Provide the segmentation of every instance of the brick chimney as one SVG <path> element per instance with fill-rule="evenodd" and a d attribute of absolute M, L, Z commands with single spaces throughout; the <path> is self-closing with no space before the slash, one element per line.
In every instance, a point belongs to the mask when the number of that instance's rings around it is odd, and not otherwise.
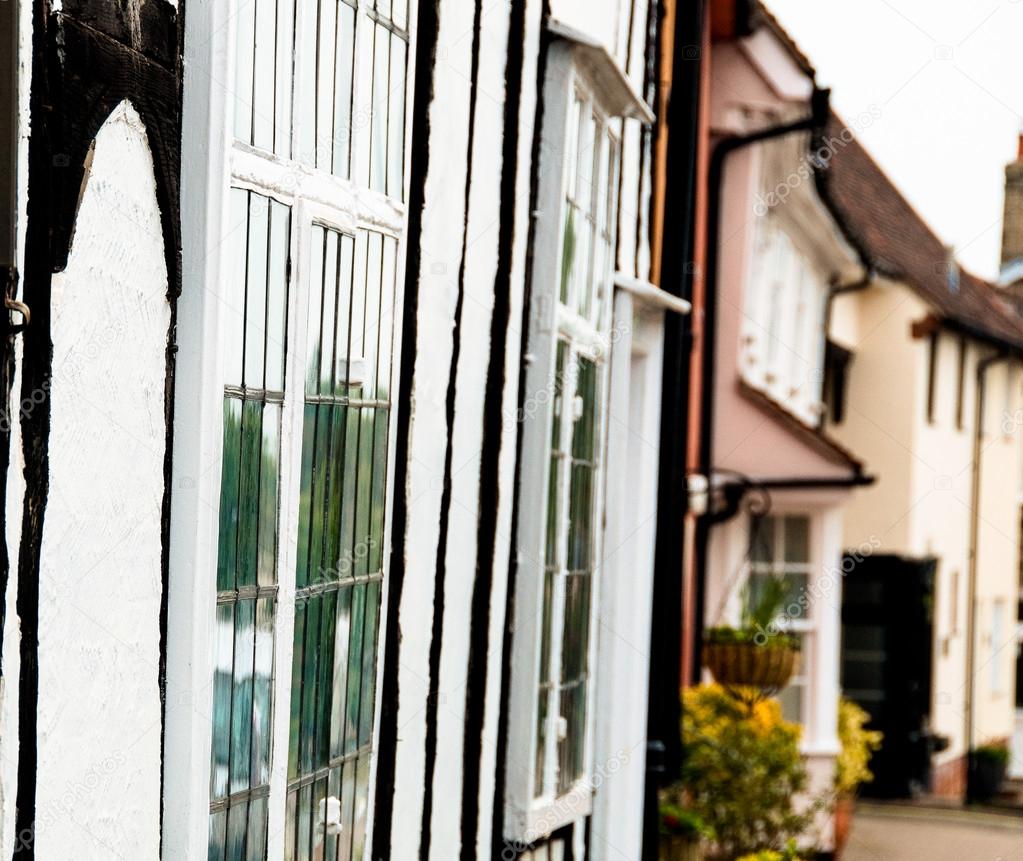
<path fill-rule="evenodd" d="M 1005 171 L 1006 178 L 1005 184 L 1004 215 L 1001 260 L 1003 271 L 1007 263 L 1023 259 L 1023 129 L 1019 136 L 1019 148 L 1016 161 L 1007 165 Z"/>

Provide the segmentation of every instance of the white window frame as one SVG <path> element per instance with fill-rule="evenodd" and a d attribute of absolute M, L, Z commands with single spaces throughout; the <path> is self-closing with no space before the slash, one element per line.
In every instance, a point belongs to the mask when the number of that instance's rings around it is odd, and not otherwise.
<path fill-rule="evenodd" d="M 407 210 L 417 3 L 410 1 L 405 82 L 404 173 L 401 199 L 368 188 L 368 124 L 352 121 L 351 179 L 344 179 L 234 140 L 234 97 L 230 85 L 235 75 L 234 25 L 240 0 L 192 0 L 186 17 L 182 202 L 184 284 L 178 307 L 178 352 L 169 573 L 167 694 L 163 858 L 206 858 L 209 837 L 210 771 L 218 535 L 225 356 L 221 289 L 233 265 L 227 242 L 231 187 L 248 189 L 292 207 L 285 399 L 282 417 L 279 532 L 267 858 L 284 858 L 289 730 L 294 627 L 295 556 L 294 539 L 298 518 L 308 308 L 305 285 L 309 241 L 314 221 L 349 234 L 365 228 L 397 239 L 391 392 L 397 392 L 405 263 Z M 353 117 L 368 111 L 372 70 L 367 47 L 373 34 L 366 0 L 357 7 L 357 48 L 353 88 Z M 389 600 L 388 553 L 384 547 L 373 727 L 373 749 L 378 740 L 387 605 Z M 389 426 L 385 537 L 391 520 L 396 429 L 393 415 Z M 371 853 L 377 757 L 371 755 L 365 857 Z M 292 127 L 292 153 L 296 152 L 300 127 L 297 117 Z M 294 102 L 299 103 L 301 80 L 296 72 Z M 297 16 L 314 6 L 299 2 Z"/>
<path fill-rule="evenodd" d="M 825 310 L 828 289 L 827 280 L 812 255 L 808 253 L 791 218 L 777 210 L 783 206 L 797 206 L 795 202 L 777 204 L 762 215 L 757 215 L 753 241 L 749 256 L 747 285 L 745 290 L 739 362 L 740 373 L 745 382 L 768 395 L 806 424 L 816 427 L 822 408 Z M 761 169 L 771 161 L 763 159 Z"/>
<path fill-rule="evenodd" d="M 812 737 L 811 727 L 814 721 L 813 704 L 817 692 L 815 661 L 818 643 L 820 611 L 816 604 L 820 599 L 816 582 L 820 568 L 818 547 L 820 538 L 818 520 L 812 512 L 795 508 L 772 509 L 767 517 L 774 519 L 773 557 L 770 567 L 776 573 L 806 575 L 806 604 L 804 613 L 798 619 L 791 616 L 784 607 L 777 625 L 779 631 L 799 636 L 802 644 L 799 659 L 799 667 L 789 685 L 798 684 L 803 690 L 799 723 L 807 729 L 806 738 Z M 788 563 L 783 560 L 784 528 L 784 519 L 797 517 L 807 520 L 807 561 L 803 563 Z M 757 564 L 750 559 L 747 563 L 744 581 L 758 575 L 768 575 L 770 571 L 756 571 Z M 752 541 L 752 524 L 749 537 Z M 794 570 L 785 571 L 786 566 Z"/>
<path fill-rule="evenodd" d="M 606 261 L 602 312 L 596 326 L 560 303 L 562 247 L 566 205 L 566 146 L 570 113 L 578 91 L 606 124 L 605 129 L 618 141 L 620 171 L 623 117 L 633 116 L 649 122 L 651 114 L 604 49 L 569 28 L 553 23 L 550 28 L 559 37 L 550 46 L 544 94 L 545 120 L 541 133 L 540 190 L 537 207 L 541 225 L 535 232 L 533 290 L 526 374 L 527 393 L 543 393 L 530 401 L 536 406 L 522 428 L 522 457 L 519 467 L 519 493 L 524 505 L 517 537 L 517 571 L 509 729 L 510 756 L 505 788 L 505 838 L 528 845 L 591 812 L 596 695 L 596 621 L 601 573 L 603 501 L 610 361 L 609 356 L 616 224 L 612 236 L 611 260 Z M 547 520 L 546 504 L 551 447 L 550 442 L 558 339 L 567 337 L 585 358 L 598 359 L 598 428 L 595 444 L 599 464 L 594 477 L 594 546 L 588 651 L 589 667 L 583 774 L 566 793 L 551 793 L 551 763 L 558 747 L 555 741 L 546 752 L 547 783 L 543 794 L 536 798 L 537 718 Z M 551 667 L 560 664 L 560 635 L 551 640 Z M 569 404 L 575 382 L 569 381 L 560 400 Z M 556 617 L 562 608 L 556 596 L 552 611 Z M 548 716 L 548 739 L 556 716 Z M 568 516 L 563 498 L 558 513 Z M 562 421 L 572 425 L 566 409 Z"/>

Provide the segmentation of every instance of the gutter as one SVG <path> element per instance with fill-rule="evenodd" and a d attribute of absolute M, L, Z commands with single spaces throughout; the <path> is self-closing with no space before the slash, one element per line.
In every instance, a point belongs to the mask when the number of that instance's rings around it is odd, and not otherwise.
<path fill-rule="evenodd" d="M 762 129 L 746 135 L 727 138 L 717 143 L 711 156 L 709 172 L 707 219 L 707 253 L 705 299 L 700 416 L 700 472 L 707 477 L 713 472 L 713 415 L 715 383 L 714 359 L 716 348 L 717 303 L 720 249 L 721 215 L 724 172 L 729 155 L 757 144 L 807 130 L 815 136 L 826 126 L 830 113 L 830 91 L 815 86 L 811 99 L 811 114 L 799 120 Z M 707 551 L 711 522 L 706 516 L 697 521 L 695 549 L 696 590 L 695 599 L 698 609 L 703 606 L 706 591 Z M 703 612 L 695 613 L 696 622 L 694 658 L 694 671 L 698 676 L 702 658 Z"/>
<path fill-rule="evenodd" d="M 979 360 L 976 370 L 976 391 L 971 476 L 971 497 L 969 539 L 969 567 L 968 578 L 965 683 L 966 699 L 964 711 L 964 735 L 968 768 L 965 804 L 973 803 L 972 780 L 976 765 L 973 742 L 975 727 L 975 694 L 977 607 L 978 558 L 983 444 L 983 421 L 986 405 L 986 373 L 992 366 L 1011 358 L 1007 352 L 1002 351 Z"/>

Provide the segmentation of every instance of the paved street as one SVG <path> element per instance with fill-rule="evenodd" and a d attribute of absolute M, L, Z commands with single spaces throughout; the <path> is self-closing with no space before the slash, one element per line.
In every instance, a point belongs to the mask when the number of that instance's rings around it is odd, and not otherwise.
<path fill-rule="evenodd" d="M 952 810 L 946 811 L 903 809 L 880 810 L 866 807 L 857 812 L 844 861 L 1023 861 L 1023 818 Z"/>

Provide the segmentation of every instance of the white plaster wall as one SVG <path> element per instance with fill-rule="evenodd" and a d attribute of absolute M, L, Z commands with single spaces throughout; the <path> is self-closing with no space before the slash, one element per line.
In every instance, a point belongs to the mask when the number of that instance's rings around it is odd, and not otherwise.
<path fill-rule="evenodd" d="M 164 419 L 165 355 L 169 322 L 166 268 L 151 156 L 142 122 L 133 108 L 122 102 L 99 131 L 67 270 L 53 278 L 52 313 L 54 368 L 51 390 L 50 488 L 41 553 L 40 596 L 39 761 L 36 838 L 39 857 L 156 859 L 158 855 L 160 811 L 160 699 L 158 686 L 161 537 L 160 522 L 166 432 Z"/>
<path fill-rule="evenodd" d="M 509 7 L 503 3 L 483 9 L 473 152 L 473 168 L 465 243 L 464 297 L 460 327 L 460 350 L 456 381 L 456 406 L 453 429 L 452 494 L 447 545 L 445 633 L 441 657 L 437 760 L 434 782 L 432 858 L 447 861 L 461 844 L 461 805 L 449 803 L 452 779 L 479 768 L 476 763 L 463 762 L 466 675 L 468 662 L 473 588 L 476 576 L 478 516 L 483 506 L 493 506 L 497 500 L 480 498 L 480 455 L 483 443 L 483 415 L 487 376 L 490 371 L 490 333 L 501 218 L 500 193 L 504 79 L 507 47 Z M 463 245 L 460 221 L 448 227 L 460 233 L 450 247 L 460 251 Z M 452 284 L 458 279 L 458 262 L 447 273 Z M 461 42 L 470 49 L 471 38 Z"/>
<path fill-rule="evenodd" d="M 435 97 L 429 108 L 431 128 L 429 172 L 426 181 L 413 392 L 414 404 L 410 428 L 408 481 L 405 490 L 408 509 L 405 556 L 406 569 L 400 610 L 401 662 L 399 673 L 398 743 L 394 800 L 396 826 L 392 833 L 392 853 L 397 859 L 418 857 L 426 764 L 425 755 L 434 592 L 447 433 L 446 398 L 453 346 L 453 332 L 464 209 L 464 198 L 474 4 L 468 0 L 454 0 L 441 5 L 434 87 Z M 434 805 L 450 804 L 461 784 L 461 758 L 445 762 L 438 758 Z M 446 846 L 442 837 L 434 836 L 434 852 L 457 851 L 458 839 Z"/>

